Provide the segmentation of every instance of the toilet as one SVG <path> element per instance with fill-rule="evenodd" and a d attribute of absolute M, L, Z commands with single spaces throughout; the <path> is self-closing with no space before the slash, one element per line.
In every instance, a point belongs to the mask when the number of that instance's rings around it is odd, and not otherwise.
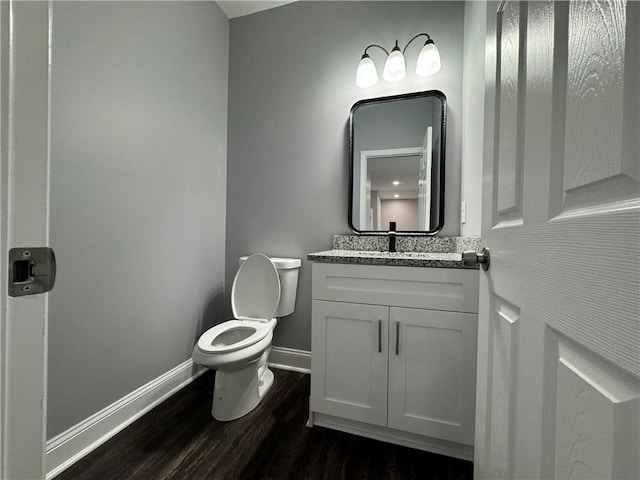
<path fill-rule="evenodd" d="M 258 405 L 273 383 L 273 373 L 268 367 L 267 362 L 277 318 L 289 315 L 294 311 L 299 270 L 302 260 L 287 258 L 271 258 L 259 253 L 240 258 L 240 265 L 233 282 L 231 294 L 231 303 L 234 319 L 218 324 L 203 333 L 194 347 L 192 355 L 194 362 L 216 371 L 212 409 L 212 416 L 219 421 L 230 421 L 246 415 Z"/>

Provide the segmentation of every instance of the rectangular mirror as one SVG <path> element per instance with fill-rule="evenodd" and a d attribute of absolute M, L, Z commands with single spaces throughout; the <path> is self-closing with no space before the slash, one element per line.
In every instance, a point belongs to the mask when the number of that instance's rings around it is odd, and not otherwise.
<path fill-rule="evenodd" d="M 352 108 L 350 115 L 350 172 L 349 225 L 354 232 L 360 234 L 387 234 L 391 222 L 396 222 L 396 233 L 408 235 L 434 235 L 442 229 L 444 222 L 444 197 L 446 98 L 442 92 L 434 90 L 358 101 Z"/>

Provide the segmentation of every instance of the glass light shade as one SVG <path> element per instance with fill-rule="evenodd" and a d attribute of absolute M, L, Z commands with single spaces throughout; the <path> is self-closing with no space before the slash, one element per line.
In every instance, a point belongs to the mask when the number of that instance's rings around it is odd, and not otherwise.
<path fill-rule="evenodd" d="M 356 75 L 356 85 L 361 88 L 366 88 L 372 86 L 376 84 L 378 80 L 377 72 L 374 64 L 368 54 L 364 54 L 361 59 L 358 65 Z"/>
<path fill-rule="evenodd" d="M 441 68 L 440 55 L 438 49 L 432 41 L 428 40 L 420 51 L 417 62 L 416 73 L 419 76 L 429 76 L 438 72 Z"/>
<path fill-rule="evenodd" d="M 386 61 L 383 72 L 383 79 L 390 82 L 395 82 L 403 79 L 406 74 L 406 66 L 404 57 L 397 45 L 392 51 Z"/>

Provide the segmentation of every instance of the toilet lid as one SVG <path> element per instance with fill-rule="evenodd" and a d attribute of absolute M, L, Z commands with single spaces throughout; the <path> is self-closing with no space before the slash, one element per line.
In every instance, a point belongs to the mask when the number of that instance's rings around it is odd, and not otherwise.
<path fill-rule="evenodd" d="M 236 319 L 249 319 L 267 321 L 273 319 L 280 300 L 280 282 L 277 270 L 269 258 L 262 254 L 258 253 L 251 256 L 241 265 L 236 274 L 232 288 L 231 302 L 233 314 Z"/>

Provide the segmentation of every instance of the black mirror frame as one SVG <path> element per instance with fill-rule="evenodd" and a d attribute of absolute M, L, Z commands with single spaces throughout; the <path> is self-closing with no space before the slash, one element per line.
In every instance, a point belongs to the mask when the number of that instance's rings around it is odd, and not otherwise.
<path fill-rule="evenodd" d="M 354 233 L 360 235 L 387 235 L 389 232 L 374 230 L 359 230 L 355 228 L 353 224 L 354 164 L 354 116 L 356 109 L 363 105 L 384 103 L 399 100 L 422 97 L 435 97 L 439 99 L 442 105 L 441 114 L 441 139 L 440 156 L 439 160 L 440 164 L 440 181 L 439 188 L 438 223 L 433 230 L 425 231 L 396 231 L 395 233 L 400 236 L 433 236 L 440 232 L 444 226 L 445 176 L 446 129 L 446 97 L 443 92 L 436 90 L 416 92 L 361 100 L 355 103 L 350 110 L 349 121 L 349 190 L 348 213 L 348 222 L 349 226 Z"/>

